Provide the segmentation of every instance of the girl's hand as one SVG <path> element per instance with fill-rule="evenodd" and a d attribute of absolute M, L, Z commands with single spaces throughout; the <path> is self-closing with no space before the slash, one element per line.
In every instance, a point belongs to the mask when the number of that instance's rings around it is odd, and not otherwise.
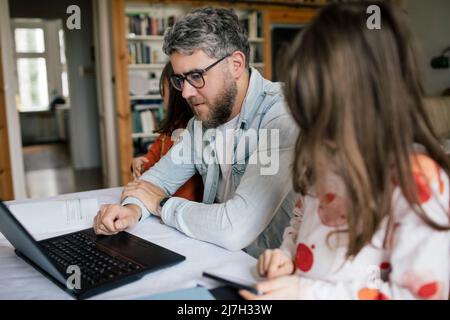
<path fill-rule="evenodd" d="M 291 275 L 294 271 L 294 263 L 282 250 L 278 249 L 271 250 L 269 249 L 264 252 L 258 259 L 257 267 L 259 275 L 271 279 L 282 276 Z"/>
<path fill-rule="evenodd" d="M 296 275 L 292 275 L 290 276 L 286 276 L 271 280 L 261 282 L 256 285 L 256 289 L 264 293 L 261 295 L 256 295 L 246 290 L 239 290 L 239 294 L 244 298 L 248 300 L 288 300 L 299 299 L 300 277 Z"/>
<path fill-rule="evenodd" d="M 157 186 L 149 182 L 142 180 L 138 180 L 128 183 L 124 188 L 121 197 L 121 202 L 128 197 L 133 197 L 138 198 L 149 211 L 154 215 L 158 215 L 158 210 L 159 204 L 162 199 L 167 196 L 164 190 Z"/>
<path fill-rule="evenodd" d="M 139 178 L 142 174 L 145 163 L 149 162 L 149 161 L 146 157 L 142 156 L 140 157 L 134 158 L 132 162 L 132 168 L 133 178 L 135 179 Z"/>

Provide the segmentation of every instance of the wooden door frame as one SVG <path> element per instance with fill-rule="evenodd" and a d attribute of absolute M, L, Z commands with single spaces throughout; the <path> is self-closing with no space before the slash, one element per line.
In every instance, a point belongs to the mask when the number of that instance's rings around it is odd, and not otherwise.
<path fill-rule="evenodd" d="M 317 14 L 317 10 L 312 9 L 308 8 L 303 8 L 299 9 L 272 9 L 263 11 L 263 22 L 264 30 L 263 28 L 264 38 L 264 60 L 266 64 L 265 69 L 265 79 L 272 79 L 272 70 L 274 66 L 271 65 L 272 59 L 272 50 L 271 27 L 272 24 L 305 24 L 311 21 L 316 14 Z"/>
<path fill-rule="evenodd" d="M 9 152 L 6 166 L 9 172 L 4 179 L 4 184 L 5 192 L 10 198 L 19 199 L 26 198 L 25 178 L 19 117 L 15 101 L 16 88 L 15 71 L 15 65 L 13 55 L 11 26 L 10 21 L 8 0 L 0 0 L 0 63 L 2 67 L 0 72 L 2 80 L 1 87 L 0 108 L 4 111 L 2 120 L 6 121 L 4 125 L 4 137 L 6 145 L 1 144 L 2 148 L 1 152 Z"/>
<path fill-rule="evenodd" d="M 6 104 L 4 84 L 3 77 L 3 73 L 2 62 L 0 58 L 0 145 L 3 147 L 0 151 L 0 199 L 5 200 L 9 200 L 14 199 L 13 185 L 12 181 L 11 170 L 11 165 L 9 148 L 8 133 L 8 128 L 6 120 Z M 1 53 L 2 47 L 0 42 L 0 51 Z"/>
<path fill-rule="evenodd" d="M 123 185 L 128 183 L 132 177 L 130 167 L 133 156 L 133 146 L 130 140 L 132 135 L 131 114 L 128 92 L 129 85 L 128 80 L 127 60 L 128 56 L 125 31 L 125 0 L 112 0 L 112 29 L 114 54 L 115 84 L 115 93 L 117 118 L 118 138 L 120 177 Z"/>

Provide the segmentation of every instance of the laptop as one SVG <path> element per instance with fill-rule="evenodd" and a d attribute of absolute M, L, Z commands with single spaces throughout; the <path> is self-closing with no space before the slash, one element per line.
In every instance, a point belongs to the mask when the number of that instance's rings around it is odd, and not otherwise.
<path fill-rule="evenodd" d="M 104 236 L 96 235 L 92 228 L 47 239 L 37 242 L 33 237 L 13 215 L 4 203 L 0 201 L 0 231 L 15 248 L 16 254 L 22 258 L 62 289 L 77 299 L 84 299 L 142 278 L 147 273 L 171 266 L 185 260 L 183 256 L 126 232 L 122 232 L 111 236 Z"/>

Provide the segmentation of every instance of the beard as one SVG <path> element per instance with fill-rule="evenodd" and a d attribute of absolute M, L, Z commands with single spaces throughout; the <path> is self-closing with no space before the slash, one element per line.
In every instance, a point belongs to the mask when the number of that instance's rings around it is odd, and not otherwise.
<path fill-rule="evenodd" d="M 230 81 L 228 86 L 223 89 L 223 91 L 218 94 L 212 103 L 208 101 L 200 102 L 206 105 L 207 109 L 206 114 L 202 114 L 199 110 L 196 109 L 195 105 L 200 103 L 199 102 L 189 98 L 188 102 L 194 114 L 196 119 L 202 121 L 202 124 L 206 129 L 215 128 L 227 122 L 232 112 L 236 98 L 237 94 L 237 85 L 235 81 Z"/>

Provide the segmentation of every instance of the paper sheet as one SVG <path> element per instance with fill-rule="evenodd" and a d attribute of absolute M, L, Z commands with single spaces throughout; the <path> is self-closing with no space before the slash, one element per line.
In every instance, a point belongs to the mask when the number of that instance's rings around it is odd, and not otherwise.
<path fill-rule="evenodd" d="M 67 199 L 65 200 L 58 200 L 34 202 L 10 205 L 9 208 L 14 215 L 33 236 L 63 231 L 73 231 L 91 227 L 93 223 L 93 219 L 99 210 L 99 205 L 97 199 Z"/>

